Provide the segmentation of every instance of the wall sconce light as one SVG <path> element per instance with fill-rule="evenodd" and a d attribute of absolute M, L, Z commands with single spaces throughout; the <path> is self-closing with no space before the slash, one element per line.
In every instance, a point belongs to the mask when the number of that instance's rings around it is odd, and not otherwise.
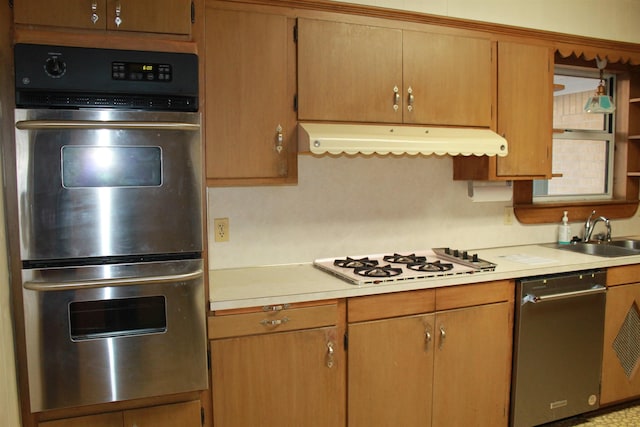
<path fill-rule="evenodd" d="M 605 82 L 603 76 L 604 69 L 607 64 L 607 59 L 601 60 L 596 56 L 596 62 L 600 75 L 600 81 L 595 94 L 588 99 L 584 107 L 584 111 L 587 113 L 611 113 L 615 111 L 615 106 L 610 96 L 606 94 Z"/>

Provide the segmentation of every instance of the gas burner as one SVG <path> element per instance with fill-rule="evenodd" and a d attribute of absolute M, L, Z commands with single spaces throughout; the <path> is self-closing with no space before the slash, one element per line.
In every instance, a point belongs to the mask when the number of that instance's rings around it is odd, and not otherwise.
<path fill-rule="evenodd" d="M 366 266 L 362 267 L 357 267 L 354 269 L 354 273 L 366 277 L 390 277 L 399 275 L 403 272 L 402 268 L 395 268 L 388 265 L 383 266 L 374 266 L 370 267 Z"/>
<path fill-rule="evenodd" d="M 369 268 L 374 267 L 378 265 L 378 260 L 372 260 L 367 257 L 358 259 L 354 258 L 346 257 L 346 259 L 337 259 L 332 263 L 336 266 L 346 268 L 362 268 L 360 267 Z"/>
<path fill-rule="evenodd" d="M 414 254 L 406 255 L 401 255 L 397 253 L 393 255 L 387 255 L 383 257 L 383 260 L 387 262 L 396 263 L 406 264 L 425 263 L 427 258 L 424 256 L 418 256 Z"/>
<path fill-rule="evenodd" d="M 430 272 L 440 272 L 452 270 L 454 266 L 452 263 L 443 263 L 438 260 L 433 262 L 422 262 L 412 263 L 407 265 L 408 268 L 415 271 Z"/>

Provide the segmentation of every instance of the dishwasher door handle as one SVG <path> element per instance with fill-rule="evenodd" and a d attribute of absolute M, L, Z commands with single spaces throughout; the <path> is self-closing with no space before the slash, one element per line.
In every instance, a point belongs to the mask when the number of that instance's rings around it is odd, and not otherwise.
<path fill-rule="evenodd" d="M 535 304 L 544 302 L 588 295 L 595 294 L 605 293 L 607 288 L 601 285 L 596 285 L 595 287 L 590 289 L 584 290 L 559 293 L 541 296 L 538 296 L 530 294 L 526 294 L 522 299 L 522 305 L 529 303 Z"/>

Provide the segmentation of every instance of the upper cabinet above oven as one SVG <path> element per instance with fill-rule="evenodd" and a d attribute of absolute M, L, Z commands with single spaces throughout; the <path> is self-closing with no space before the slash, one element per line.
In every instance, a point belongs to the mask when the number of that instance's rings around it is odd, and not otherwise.
<path fill-rule="evenodd" d="M 191 35 L 192 17 L 192 0 L 63 0 L 56 3 L 55 8 L 59 11 L 52 13 L 52 3 L 48 0 L 23 0 L 14 2 L 14 20 L 16 24 L 101 30 L 128 31 L 185 35 Z"/>

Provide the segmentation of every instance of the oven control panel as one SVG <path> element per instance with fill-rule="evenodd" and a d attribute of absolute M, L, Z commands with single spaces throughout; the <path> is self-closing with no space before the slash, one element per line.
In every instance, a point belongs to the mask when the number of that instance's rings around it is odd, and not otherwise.
<path fill-rule="evenodd" d="M 152 110 L 198 111 L 198 56 L 191 53 L 144 51 L 43 45 L 18 43 L 14 47 L 16 104 L 18 108 L 122 108 Z"/>

